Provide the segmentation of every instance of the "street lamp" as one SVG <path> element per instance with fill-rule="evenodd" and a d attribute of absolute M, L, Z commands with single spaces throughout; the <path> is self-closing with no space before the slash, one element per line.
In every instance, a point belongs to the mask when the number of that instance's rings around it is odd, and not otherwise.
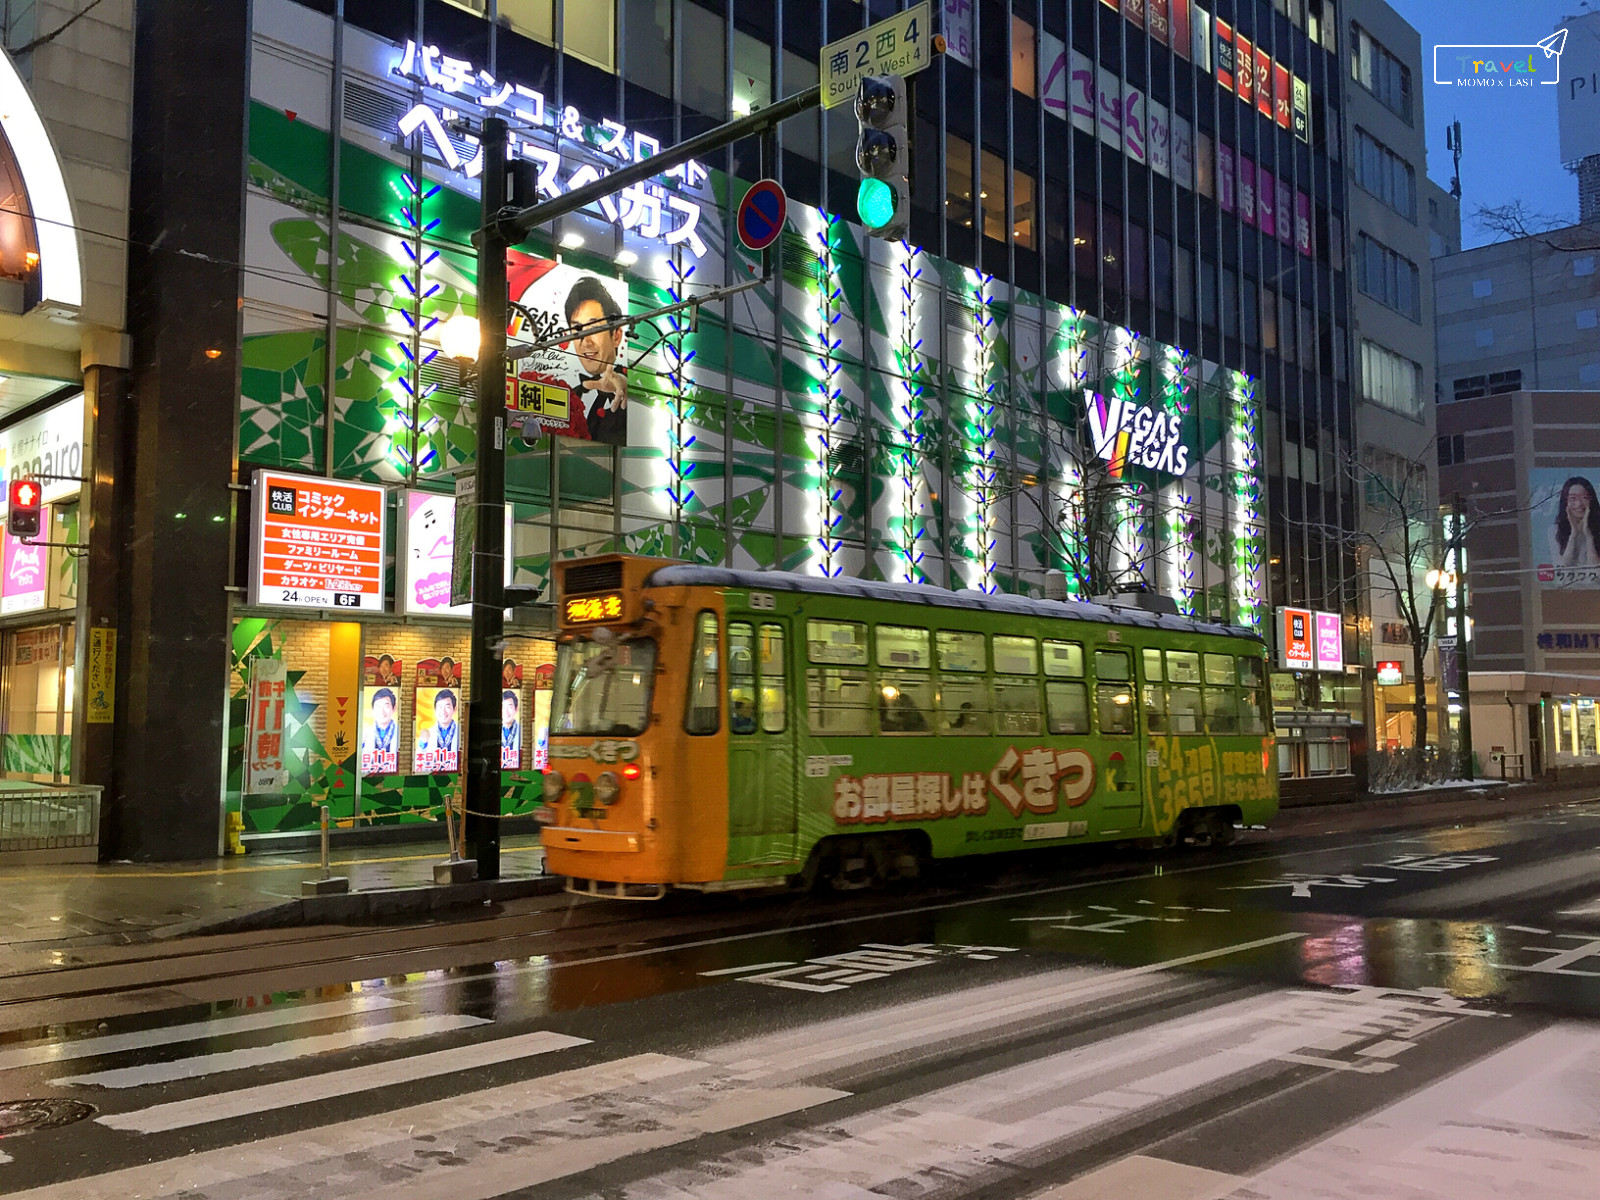
<path fill-rule="evenodd" d="M 461 311 L 441 326 L 440 341 L 446 356 L 464 365 L 477 361 L 481 344 L 481 333 L 478 318 Z"/>

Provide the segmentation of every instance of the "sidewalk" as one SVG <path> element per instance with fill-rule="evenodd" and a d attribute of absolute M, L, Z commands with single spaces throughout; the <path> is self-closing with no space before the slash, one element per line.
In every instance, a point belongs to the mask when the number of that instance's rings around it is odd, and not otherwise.
<path fill-rule="evenodd" d="M 51 864 L 0 867 L 0 947 L 87 939 L 109 942 L 139 940 L 171 927 L 239 917 L 301 898 L 300 881 L 321 878 L 318 851 L 278 851 L 190 863 L 166 864 Z M 331 856 L 332 874 L 349 878 L 352 893 L 431 887 L 433 866 L 448 856 L 441 836 L 439 843 L 410 843 L 337 851 Z M 543 853 L 536 835 L 513 835 L 502 842 L 501 877 L 506 880 L 535 878 L 543 873 Z"/>

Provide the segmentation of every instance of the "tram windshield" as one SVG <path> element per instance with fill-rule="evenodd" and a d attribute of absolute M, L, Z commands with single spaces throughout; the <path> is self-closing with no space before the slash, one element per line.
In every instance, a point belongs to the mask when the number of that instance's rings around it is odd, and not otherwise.
<path fill-rule="evenodd" d="M 636 736 L 643 733 L 648 723 L 656 659 L 656 643 L 649 639 L 604 642 L 581 638 L 558 646 L 550 729 L 551 735 Z"/>

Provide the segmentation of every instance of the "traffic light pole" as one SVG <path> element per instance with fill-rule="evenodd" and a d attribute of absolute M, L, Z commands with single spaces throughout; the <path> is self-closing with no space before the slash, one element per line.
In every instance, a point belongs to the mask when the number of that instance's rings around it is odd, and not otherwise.
<path fill-rule="evenodd" d="M 475 520 L 471 594 L 470 694 L 466 741 L 464 839 L 481 881 L 499 878 L 501 790 L 500 698 L 504 636 L 504 487 L 506 426 L 505 367 L 508 318 L 507 242 L 498 223 L 507 198 L 507 122 L 491 115 L 483 120 L 482 227 L 477 237 L 477 299 L 480 345 L 476 385 L 477 418 Z"/>
<path fill-rule="evenodd" d="M 471 677 L 466 746 L 464 837 L 480 881 L 499 878 L 501 807 L 500 722 L 501 659 L 504 643 L 504 485 L 506 425 L 505 386 L 509 305 L 506 256 L 510 247 L 524 241 L 535 229 L 640 182 L 656 178 L 676 166 L 767 131 L 786 118 L 819 106 L 821 86 L 798 93 L 750 115 L 730 122 L 550 200 L 522 209 L 507 208 L 507 122 L 495 116 L 485 116 L 480 134 L 483 151 L 481 227 L 474 239 L 477 249 L 477 299 L 480 345 L 477 372 L 476 514 L 472 580 Z"/>

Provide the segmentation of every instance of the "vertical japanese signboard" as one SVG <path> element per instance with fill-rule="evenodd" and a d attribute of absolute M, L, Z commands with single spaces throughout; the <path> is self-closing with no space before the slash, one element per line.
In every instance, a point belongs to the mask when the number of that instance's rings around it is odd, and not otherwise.
<path fill-rule="evenodd" d="M 284 659 L 257 657 L 252 661 L 249 676 L 243 790 L 244 794 L 279 794 L 287 788 L 287 774 L 284 757 L 283 718 L 287 673 Z"/>
<path fill-rule="evenodd" d="M 115 628 L 91 626 L 86 660 L 87 672 L 85 691 L 86 719 L 87 724 L 112 724 L 114 719 L 115 668 L 117 632 Z"/>
<path fill-rule="evenodd" d="M 523 725 L 522 712 L 524 668 L 508 657 L 502 663 L 502 693 L 501 702 L 502 726 L 501 769 L 514 770 L 521 767 L 523 739 Z"/>
<path fill-rule="evenodd" d="M 461 731 L 461 665 L 448 657 L 441 659 L 424 659 L 417 664 L 413 720 L 413 774 L 455 773 L 460 769 Z"/>
<path fill-rule="evenodd" d="M 1280 610 L 1280 664 L 1287 669 L 1315 669 L 1315 653 L 1313 623 L 1313 613 L 1309 610 L 1285 608 Z"/>
<path fill-rule="evenodd" d="M 1339 613 L 1317 612 L 1315 618 L 1317 667 L 1321 671 L 1339 671 L 1343 669 L 1343 620 Z"/>
<path fill-rule="evenodd" d="M 6 532 L 0 535 L 0 586 L 0 612 L 7 615 L 46 608 L 48 589 L 48 549 L 42 546 L 23 542 Z"/>
<path fill-rule="evenodd" d="M 385 489 L 380 486 L 258 469 L 254 483 L 254 529 L 249 590 L 249 604 L 294 608 L 329 608 L 351 611 L 381 611 L 383 607 L 385 550 L 384 533 Z"/>
<path fill-rule="evenodd" d="M 402 691 L 403 662 L 386 653 L 364 656 L 361 701 L 363 726 L 360 755 L 360 773 L 367 776 L 395 774 L 398 770 L 399 697 Z"/>

